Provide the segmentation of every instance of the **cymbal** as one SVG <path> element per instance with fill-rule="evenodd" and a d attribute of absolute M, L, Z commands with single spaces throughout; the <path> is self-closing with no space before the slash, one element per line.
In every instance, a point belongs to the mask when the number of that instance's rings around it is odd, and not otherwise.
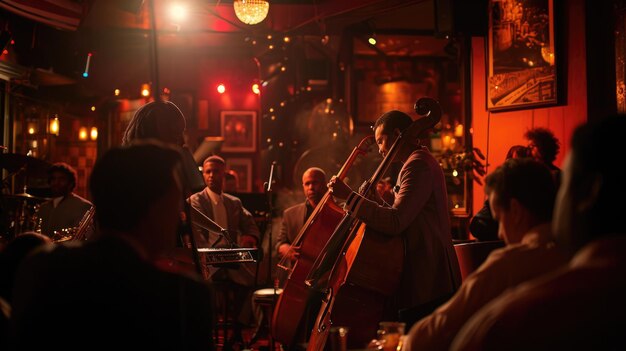
<path fill-rule="evenodd" d="M 52 166 L 49 162 L 29 156 L 21 154 L 9 153 L 2 153 L 0 156 L 0 167 L 5 169 L 10 172 L 15 172 L 24 166 L 26 173 L 45 173 Z"/>
<path fill-rule="evenodd" d="M 48 200 L 47 198 L 34 196 L 30 194 L 26 193 L 21 193 L 17 194 L 14 194 L 2 195 L 6 197 L 19 199 L 24 200 L 40 201 L 42 202 Z"/>

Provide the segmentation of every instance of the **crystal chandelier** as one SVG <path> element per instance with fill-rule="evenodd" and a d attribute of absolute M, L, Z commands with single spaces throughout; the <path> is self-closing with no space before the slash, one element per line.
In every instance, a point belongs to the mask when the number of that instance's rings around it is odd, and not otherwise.
<path fill-rule="evenodd" d="M 252 25 L 257 24 L 264 20 L 268 14 L 269 8 L 269 2 L 264 0 L 237 0 L 233 1 L 235 13 L 238 19 L 244 23 Z"/>

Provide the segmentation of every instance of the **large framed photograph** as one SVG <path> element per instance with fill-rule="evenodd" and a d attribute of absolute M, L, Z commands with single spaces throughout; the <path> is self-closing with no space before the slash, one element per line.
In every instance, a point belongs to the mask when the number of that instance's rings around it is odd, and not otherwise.
<path fill-rule="evenodd" d="M 249 158 L 226 158 L 226 167 L 227 171 L 232 171 L 236 174 L 237 186 L 236 192 L 252 192 L 252 160 Z"/>
<path fill-rule="evenodd" d="M 555 49 L 554 0 L 489 0 L 489 18 L 487 50 L 488 65 L 487 70 L 487 110 L 494 111 L 527 108 L 557 104 L 557 53 Z"/>
<path fill-rule="evenodd" d="M 255 152 L 257 141 L 257 115 L 255 111 L 221 111 L 220 116 L 221 136 L 225 139 L 222 148 L 222 152 Z"/>

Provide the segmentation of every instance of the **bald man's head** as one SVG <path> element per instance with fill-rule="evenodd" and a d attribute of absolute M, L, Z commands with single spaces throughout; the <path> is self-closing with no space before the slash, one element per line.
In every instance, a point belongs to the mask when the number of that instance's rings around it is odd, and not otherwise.
<path fill-rule="evenodd" d="M 326 176 L 325 172 L 321 169 L 316 167 L 312 167 L 305 171 L 302 177 L 302 181 L 303 191 L 308 201 L 314 208 L 318 203 L 326 192 L 327 191 L 326 182 Z"/>

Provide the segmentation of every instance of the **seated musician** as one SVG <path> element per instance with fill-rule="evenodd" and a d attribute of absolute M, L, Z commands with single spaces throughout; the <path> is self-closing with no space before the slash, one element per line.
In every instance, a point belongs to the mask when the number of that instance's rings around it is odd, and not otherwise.
<path fill-rule="evenodd" d="M 49 237 L 53 238 L 55 232 L 60 232 L 64 229 L 72 229 L 77 227 L 87 211 L 92 207 L 91 202 L 73 193 L 76 183 L 77 177 L 76 172 L 70 165 L 60 162 L 52 165 L 48 172 L 49 177 L 48 179 L 52 195 L 52 199 L 43 203 L 38 210 L 38 216 L 41 221 L 41 233 Z"/>
<path fill-rule="evenodd" d="M 302 188 L 306 199 L 304 202 L 285 209 L 283 213 L 281 229 L 277 241 L 276 247 L 278 252 L 281 257 L 287 257 L 292 263 L 296 261 L 298 257 L 299 251 L 297 247 L 293 247 L 291 244 L 299 233 L 304 224 L 326 192 L 327 191 L 326 182 L 326 174 L 321 168 L 313 167 L 308 169 L 303 173 L 302 180 Z"/>
<path fill-rule="evenodd" d="M 234 245 L 247 248 L 257 248 L 260 234 L 251 213 L 244 208 L 239 198 L 223 192 L 225 168 L 225 160 L 218 156 L 210 156 L 203 162 L 203 175 L 206 188 L 190 197 L 192 227 L 198 248 L 226 248 Z M 240 338 L 239 334 L 243 325 L 251 323 L 252 314 L 250 304 L 252 289 L 256 282 L 256 265 L 249 263 L 244 263 L 229 267 L 220 268 L 210 277 L 214 281 L 227 281 L 231 283 L 235 293 L 235 301 L 241 302 L 234 304 L 238 318 L 235 329 L 235 338 Z M 219 233 L 211 229 L 204 216 L 208 217 L 221 227 L 226 229 L 228 233 Z"/>

